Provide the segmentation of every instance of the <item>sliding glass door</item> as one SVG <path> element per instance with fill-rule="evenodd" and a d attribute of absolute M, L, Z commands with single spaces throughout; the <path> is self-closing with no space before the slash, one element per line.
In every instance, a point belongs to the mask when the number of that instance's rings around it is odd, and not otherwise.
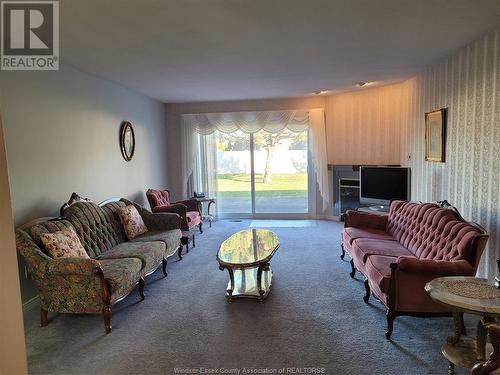
<path fill-rule="evenodd" d="M 308 177 L 307 169 L 308 165 L 307 150 L 307 131 L 296 133 L 286 130 L 276 133 L 268 133 L 262 130 L 254 134 L 254 165 L 255 213 L 308 213 Z"/>
<path fill-rule="evenodd" d="M 217 208 L 219 214 L 225 216 L 229 214 L 252 214 L 252 209 L 251 164 L 252 165 L 251 136 L 240 131 L 228 134 L 217 131 L 215 135 L 216 159 L 215 165 Z"/>
<path fill-rule="evenodd" d="M 286 217 L 290 215 L 306 216 L 309 212 L 308 177 L 308 131 L 298 132 L 292 132 L 285 129 L 278 133 L 269 133 L 262 130 L 253 134 L 247 134 L 240 131 L 228 134 L 217 131 L 213 136 L 215 151 L 214 175 L 216 179 L 215 188 L 216 192 L 218 217 Z"/>

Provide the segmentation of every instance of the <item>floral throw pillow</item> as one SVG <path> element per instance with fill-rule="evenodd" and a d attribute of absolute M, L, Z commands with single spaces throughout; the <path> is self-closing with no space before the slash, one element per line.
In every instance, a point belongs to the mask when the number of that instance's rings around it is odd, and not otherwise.
<path fill-rule="evenodd" d="M 80 240 L 73 227 L 67 227 L 65 229 L 51 233 L 46 233 L 41 235 L 41 240 L 45 247 L 49 255 L 53 258 L 72 257 L 89 258 Z"/>
<path fill-rule="evenodd" d="M 121 222 L 124 228 L 126 236 L 130 240 L 148 231 L 148 229 L 145 224 L 141 216 L 135 206 L 130 205 L 123 207 L 119 208 L 118 212 L 120 217 Z"/>

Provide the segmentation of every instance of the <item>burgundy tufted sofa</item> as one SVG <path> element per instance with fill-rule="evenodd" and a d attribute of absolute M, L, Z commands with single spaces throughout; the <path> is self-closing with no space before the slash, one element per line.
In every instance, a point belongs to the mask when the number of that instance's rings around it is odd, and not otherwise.
<path fill-rule="evenodd" d="M 346 251 L 351 256 L 351 278 L 355 276 L 356 270 L 364 275 L 366 293 L 364 300 L 367 304 L 371 293 L 387 307 L 387 321 L 388 325 L 386 336 L 389 340 L 392 333 L 393 321 L 397 315 L 426 316 L 440 316 L 449 314 L 446 308 L 432 301 L 424 289 L 425 284 L 435 278 L 443 276 L 471 276 L 475 275 L 480 258 L 489 236 L 483 228 L 476 224 L 466 222 L 453 206 L 442 207 L 434 203 L 421 203 L 402 201 L 391 201 L 389 216 L 384 216 L 356 211 L 347 211 L 345 219 L 345 225 L 342 236 L 342 260 Z"/>

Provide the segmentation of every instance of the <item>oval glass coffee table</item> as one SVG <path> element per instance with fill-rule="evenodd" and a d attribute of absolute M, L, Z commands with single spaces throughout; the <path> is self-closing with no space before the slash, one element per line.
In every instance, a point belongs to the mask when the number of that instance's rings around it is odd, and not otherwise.
<path fill-rule="evenodd" d="M 272 271 L 269 263 L 273 255 L 278 249 L 280 245 L 278 237 L 274 232 L 264 229 L 247 229 L 236 233 L 225 240 L 221 245 L 217 255 L 220 270 L 228 269 L 230 279 L 227 287 L 226 296 L 229 303 L 234 298 L 255 298 L 263 301 L 268 295 L 270 291 L 272 279 Z"/>

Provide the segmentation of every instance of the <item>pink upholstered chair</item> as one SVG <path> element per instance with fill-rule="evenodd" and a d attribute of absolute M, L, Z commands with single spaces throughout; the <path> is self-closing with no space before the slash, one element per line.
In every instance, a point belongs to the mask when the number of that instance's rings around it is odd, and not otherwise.
<path fill-rule="evenodd" d="M 170 194 L 168 190 L 157 190 L 149 189 L 146 193 L 152 212 L 161 212 L 176 213 L 181 216 L 182 220 L 181 224 L 183 230 L 192 229 L 197 226 L 199 227 L 200 233 L 203 233 L 201 217 L 201 203 L 194 199 L 185 200 L 174 202 L 170 202 Z"/>

